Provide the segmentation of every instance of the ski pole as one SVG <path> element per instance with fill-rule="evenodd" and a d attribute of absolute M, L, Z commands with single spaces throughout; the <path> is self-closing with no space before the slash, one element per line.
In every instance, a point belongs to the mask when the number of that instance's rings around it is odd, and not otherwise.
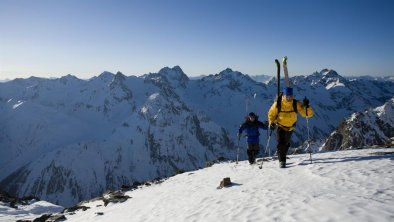
<path fill-rule="evenodd" d="M 308 141 L 309 155 L 310 153 L 310 161 L 312 165 L 312 157 L 311 153 L 312 155 L 312 150 L 310 145 L 310 141 L 309 126 L 309 122 L 308 117 L 306 118 L 307 126 Z"/>
<path fill-rule="evenodd" d="M 246 115 L 248 115 L 248 106 L 249 100 L 248 96 L 246 96 L 245 101 L 245 105 Z"/>
<path fill-rule="evenodd" d="M 307 108 L 309 107 L 306 107 L 306 114 L 307 130 L 307 134 L 308 144 L 308 148 L 310 156 L 310 161 L 312 165 L 312 152 L 310 144 L 310 138 L 309 123 Z"/>
<path fill-rule="evenodd" d="M 254 110 L 256 113 L 257 108 L 256 110 L 256 99 L 257 93 L 254 93 Z"/>
<path fill-rule="evenodd" d="M 270 130 L 270 126 L 269 127 L 270 133 L 269 134 L 266 146 L 265 152 L 263 153 L 266 153 L 269 146 L 270 140 L 272 134 L 272 130 Z M 258 167 L 261 169 L 263 165 L 264 158 L 262 158 L 261 165 Z"/>
<path fill-rule="evenodd" d="M 236 156 L 236 164 L 238 164 L 239 152 L 239 146 L 240 138 L 238 137 L 237 151 Z"/>
<path fill-rule="evenodd" d="M 270 133 L 269 132 L 267 143 L 266 148 L 264 153 L 267 153 L 267 148 L 268 150 L 269 154 L 269 158 L 270 156 L 270 148 L 269 150 L 268 147 L 269 147 L 269 143 L 273 130 L 272 129 L 269 129 Z M 270 128 L 270 126 L 268 127 Z"/>

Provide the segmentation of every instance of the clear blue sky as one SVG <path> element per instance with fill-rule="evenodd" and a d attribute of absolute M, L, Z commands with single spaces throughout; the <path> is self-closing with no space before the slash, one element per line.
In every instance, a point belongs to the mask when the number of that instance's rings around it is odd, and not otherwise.
<path fill-rule="evenodd" d="M 157 72 L 161 67 L 178 65 L 190 76 L 217 73 L 228 67 L 251 75 L 260 74 L 275 75 L 274 59 L 287 55 L 289 59 L 289 70 L 291 75 L 311 74 L 324 68 L 333 68 L 343 75 L 394 75 L 394 1 L 390 0 L 245 0 L 131 0 L 127 1 L 113 0 L 104 1 L 94 0 L 0 0 L 0 79 L 32 76 L 49 77 L 59 77 L 70 73 L 81 78 L 89 78 L 104 71 L 121 71 L 127 75 L 139 75 L 151 72 Z"/>

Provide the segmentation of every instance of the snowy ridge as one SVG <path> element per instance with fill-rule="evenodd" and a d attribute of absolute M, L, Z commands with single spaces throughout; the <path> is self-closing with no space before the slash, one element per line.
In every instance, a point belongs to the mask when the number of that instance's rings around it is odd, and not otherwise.
<path fill-rule="evenodd" d="M 152 73 L 137 77 L 105 72 L 88 80 L 81 80 L 71 75 L 56 79 L 45 79 L 33 77 L 26 79 L 17 79 L 0 84 L 0 121 L 3 125 L 0 131 L 0 187 L 13 194 L 22 196 L 31 194 L 64 206 L 70 206 L 81 200 L 92 198 L 109 189 L 116 189 L 125 184 L 173 175 L 177 172 L 197 169 L 205 166 L 207 162 L 220 158 L 234 159 L 236 154 L 236 133 L 247 112 L 255 111 L 262 121 L 266 120 L 266 114 L 276 95 L 276 86 L 274 78 L 266 84 L 255 81 L 247 75 L 230 69 L 195 80 L 189 79 L 179 66 L 171 68 L 165 67 L 157 73 Z M 332 70 L 324 70 L 308 76 L 298 76 L 290 78 L 294 85 L 296 98 L 302 100 L 306 95 L 310 100 L 316 114 L 310 121 L 312 140 L 321 141 L 332 132 L 341 121 L 352 113 L 381 105 L 393 96 L 391 90 L 394 86 L 394 82 L 369 80 L 357 81 L 348 81 Z M 293 136 L 293 148 L 302 144 L 306 138 L 306 123 L 304 119 L 300 119 L 297 124 L 297 129 Z M 246 153 L 241 153 L 240 159 L 246 158 Z M 243 149 L 246 145 L 242 139 L 240 144 Z M 262 144 L 265 139 L 265 132 L 262 132 Z M 269 148 L 274 149 L 274 138 Z"/>
<path fill-rule="evenodd" d="M 392 171 L 394 164 L 394 154 L 393 149 L 366 149 L 358 150 L 313 154 L 313 164 L 309 164 L 309 155 L 290 156 L 287 169 L 279 169 L 276 161 L 265 162 L 261 170 L 256 166 L 251 166 L 244 160 L 237 165 L 233 162 L 220 163 L 208 168 L 178 175 L 170 178 L 160 183 L 149 186 L 142 186 L 138 189 L 124 193 L 131 198 L 121 203 L 110 203 L 105 207 L 102 200 L 93 200 L 79 204 L 89 208 L 85 211 L 80 210 L 75 213 L 64 213 L 68 221 L 78 222 L 101 221 L 190 221 L 362 221 L 374 221 L 387 222 L 392 221 L 394 213 L 393 205 L 394 195 L 394 179 Z M 223 177 L 230 177 L 232 182 L 231 186 L 220 189 L 216 188 Z"/>
<path fill-rule="evenodd" d="M 353 114 L 341 123 L 337 129 L 333 132 L 331 134 L 323 145 L 324 150 L 339 150 L 355 148 L 374 145 L 385 145 L 394 135 L 394 98 L 393 98 L 383 105 L 374 109 L 370 109 L 363 112 L 358 112 Z"/>

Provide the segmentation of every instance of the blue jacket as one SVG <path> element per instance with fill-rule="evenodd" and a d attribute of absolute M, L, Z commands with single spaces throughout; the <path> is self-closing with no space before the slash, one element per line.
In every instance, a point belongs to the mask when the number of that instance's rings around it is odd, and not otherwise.
<path fill-rule="evenodd" d="M 267 125 L 257 120 L 257 117 L 256 120 L 252 122 L 249 120 L 246 121 L 240 126 L 239 131 L 239 135 L 242 134 L 243 131 L 246 130 L 247 142 L 247 143 L 252 144 L 259 144 L 259 137 L 260 133 L 259 132 L 259 128 L 267 130 L 268 129 Z"/>

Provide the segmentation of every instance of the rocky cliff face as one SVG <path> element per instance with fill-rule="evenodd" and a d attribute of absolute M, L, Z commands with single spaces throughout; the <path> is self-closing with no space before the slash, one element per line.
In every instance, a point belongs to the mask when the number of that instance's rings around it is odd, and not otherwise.
<path fill-rule="evenodd" d="M 355 113 L 341 123 L 335 131 L 331 133 L 331 134 L 323 145 L 323 150 L 341 150 L 353 148 L 358 148 L 366 146 L 379 145 L 385 145 L 394 135 L 394 98 L 387 102 L 382 106 L 362 112 Z"/>

